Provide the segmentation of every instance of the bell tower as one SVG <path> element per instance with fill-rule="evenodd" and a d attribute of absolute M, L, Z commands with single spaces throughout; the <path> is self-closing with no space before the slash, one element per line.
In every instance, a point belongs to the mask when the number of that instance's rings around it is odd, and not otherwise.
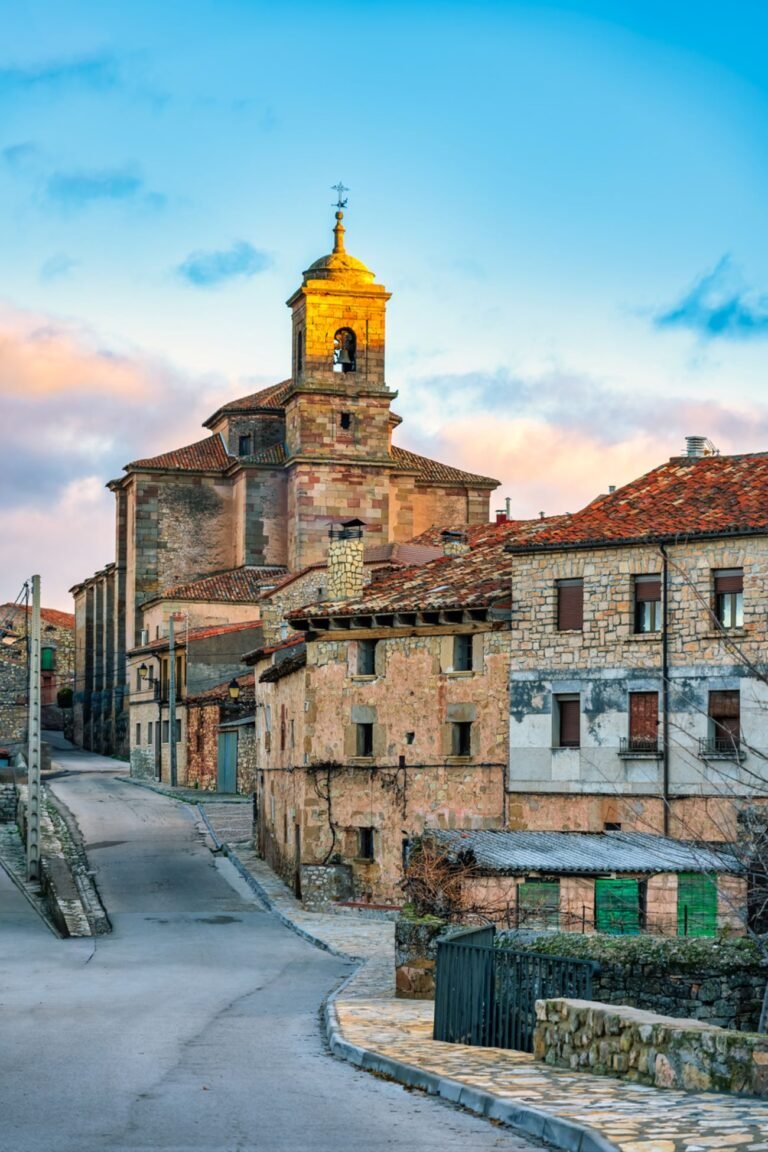
<path fill-rule="evenodd" d="M 390 296 L 369 268 L 346 251 L 342 209 L 347 205 L 339 192 L 332 253 L 315 261 L 304 273 L 302 284 L 286 303 L 292 312 L 292 380 L 285 402 L 285 437 L 286 467 L 293 472 L 289 488 L 289 565 L 297 567 L 325 558 L 328 522 L 357 516 L 364 520 L 371 543 L 389 540 L 388 513 L 388 474 L 393 466 L 389 451 L 392 420 L 390 404 L 396 395 L 385 383 L 385 309 Z"/>

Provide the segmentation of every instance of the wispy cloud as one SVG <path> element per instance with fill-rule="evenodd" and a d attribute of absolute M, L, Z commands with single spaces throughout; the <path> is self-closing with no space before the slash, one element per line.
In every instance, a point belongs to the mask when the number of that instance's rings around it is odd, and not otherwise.
<path fill-rule="evenodd" d="M 40 152 L 37 146 L 31 141 L 25 141 L 3 148 L 0 152 L 0 157 L 7 168 L 15 172 L 23 172 L 35 166 L 40 156 Z"/>
<path fill-rule="evenodd" d="M 39 277 L 41 281 L 49 283 L 67 278 L 80 262 L 64 253 L 56 253 L 47 259 L 41 266 L 39 272 Z"/>
<path fill-rule="evenodd" d="M 658 328 L 679 328 L 691 330 L 706 338 L 745 339 L 768 336 L 768 295 L 762 295 L 748 289 L 730 256 L 725 255 L 714 268 L 700 277 L 678 303 L 656 315 L 655 323 Z"/>
<path fill-rule="evenodd" d="M 69 58 L 19 65 L 7 65 L 0 68 L 0 95 L 14 95 L 20 92 L 57 91 L 66 88 L 82 88 L 102 92 L 116 87 L 119 82 L 119 71 L 116 58 L 108 53 L 86 56 L 74 56 Z"/>
<path fill-rule="evenodd" d="M 236 241 L 230 248 L 222 250 L 202 251 L 192 252 L 176 269 L 177 274 L 188 283 L 196 287 L 214 287 L 237 278 L 249 278 L 268 269 L 272 263 L 272 259 L 268 252 L 256 248 L 246 241 Z"/>
<path fill-rule="evenodd" d="M 89 207 L 100 202 L 131 202 L 150 208 L 161 208 L 166 201 L 162 195 L 148 189 L 144 179 L 136 168 L 131 166 L 75 171 L 55 171 L 46 180 L 46 195 L 48 200 L 67 210 L 75 210 Z"/>

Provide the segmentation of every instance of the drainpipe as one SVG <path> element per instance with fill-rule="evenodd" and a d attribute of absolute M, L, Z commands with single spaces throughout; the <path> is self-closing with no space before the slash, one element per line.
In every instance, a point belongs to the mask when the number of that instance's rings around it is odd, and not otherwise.
<path fill-rule="evenodd" d="M 669 674 L 668 621 L 668 557 L 665 544 L 661 541 L 659 546 L 662 557 L 662 712 L 662 789 L 663 811 L 663 836 L 669 836 L 669 780 L 670 776 L 669 755 Z"/>

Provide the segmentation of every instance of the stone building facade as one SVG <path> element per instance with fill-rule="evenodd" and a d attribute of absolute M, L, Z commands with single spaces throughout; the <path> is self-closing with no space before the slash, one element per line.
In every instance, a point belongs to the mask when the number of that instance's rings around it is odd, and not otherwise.
<path fill-rule="evenodd" d="M 2 639 L 0 650 L 0 745 L 12 754 L 24 747 L 27 730 L 27 706 L 29 671 L 27 652 L 27 637 L 31 619 L 31 609 L 22 605 L 5 604 L 0 607 L 0 632 Z M 75 619 L 72 614 L 41 607 L 41 716 L 43 728 L 61 730 L 71 705 L 61 708 L 57 702 L 62 689 L 72 694 L 75 688 Z"/>
<path fill-rule="evenodd" d="M 292 317 L 290 379 L 222 406 L 205 422 L 210 435 L 197 443 L 127 464 L 124 476 L 109 483 L 116 499 L 116 556 L 113 564 L 74 587 L 78 635 L 77 733 L 85 746 L 104 751 L 128 752 L 126 653 L 135 650 L 157 613 L 167 616 L 176 589 L 236 570 L 251 570 L 268 577 L 278 570 L 294 574 L 326 560 L 328 523 L 357 518 L 365 522 L 367 545 L 381 547 L 409 540 L 435 523 L 481 524 L 487 520 L 489 495 L 498 482 L 418 456 L 391 443 L 400 418 L 390 409 L 395 396 L 385 381 L 385 311 L 389 295 L 368 268 L 345 251 L 343 224 L 338 215 L 333 252 L 312 264 L 288 302 Z"/>

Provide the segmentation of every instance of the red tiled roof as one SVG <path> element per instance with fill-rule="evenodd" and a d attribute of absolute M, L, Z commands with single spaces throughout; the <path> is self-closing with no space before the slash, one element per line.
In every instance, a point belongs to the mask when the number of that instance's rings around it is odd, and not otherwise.
<path fill-rule="evenodd" d="M 249 412 L 267 409 L 278 411 L 283 408 L 285 399 L 293 381 L 289 379 L 228 403 L 219 408 L 215 413 L 204 422 L 204 427 L 209 427 L 217 421 L 218 417 L 225 413 L 236 413 Z"/>
<path fill-rule="evenodd" d="M 768 452 L 750 455 L 675 458 L 610 494 L 599 497 L 582 510 L 546 527 L 530 542 L 510 542 L 515 551 L 602 542 L 617 543 L 650 539 L 704 535 L 730 535 L 768 530 Z"/>
<path fill-rule="evenodd" d="M 274 444 L 259 450 L 247 456 L 239 458 L 242 464 L 261 464 L 282 465 L 285 460 L 285 450 L 283 444 Z"/>
<path fill-rule="evenodd" d="M 513 559 L 504 550 L 504 544 L 536 536 L 548 522 L 538 520 L 482 526 L 484 533 L 465 555 L 450 557 L 443 556 L 424 565 L 397 571 L 368 586 L 360 598 L 338 602 L 325 602 L 288 613 L 288 619 L 292 620 L 398 612 L 418 612 L 454 608 L 485 608 L 509 597 Z"/>
<path fill-rule="evenodd" d="M 418 544 L 410 542 L 392 542 L 367 548 L 364 554 L 364 563 L 380 563 L 387 562 L 400 565 L 413 566 L 425 563 L 437 558 L 443 553 L 441 548 Z"/>
<path fill-rule="evenodd" d="M 200 600 L 235 603 L 248 603 L 257 600 L 263 587 L 271 585 L 286 573 L 283 567 L 266 570 L 262 568 L 241 567 L 212 574 L 199 580 L 179 585 L 167 589 L 153 599 L 167 599 L 196 601 Z"/>
<path fill-rule="evenodd" d="M 52 609 L 41 607 L 41 619 L 45 622 L 62 629 L 75 629 L 75 618 L 74 614 Z M 25 609 L 25 606 L 7 603 L 0 606 L 0 623 L 4 622 L 18 613 L 22 614 L 26 611 L 31 616 L 32 610 L 31 606 Z"/>
<path fill-rule="evenodd" d="M 231 624 L 208 626 L 190 629 L 188 633 L 182 622 L 177 624 L 175 639 L 176 647 L 186 647 L 187 641 L 192 642 L 230 633 L 260 628 L 262 624 L 261 619 Z M 169 638 L 165 636 L 143 645 L 136 646 L 130 653 L 137 653 L 162 650 L 169 646 Z"/>
<path fill-rule="evenodd" d="M 305 642 L 303 635 L 297 633 L 291 635 L 286 639 L 272 645 L 265 646 L 243 655 L 243 660 L 249 664 L 252 665 L 270 656 L 275 653 Z"/>
<path fill-rule="evenodd" d="M 136 460 L 125 466 L 125 470 L 132 469 L 172 470 L 185 471 L 221 471 L 236 459 L 228 454 L 219 435 L 214 435 L 195 443 L 154 457 Z"/>
<path fill-rule="evenodd" d="M 469 473 L 416 454 L 396 446 L 392 446 L 391 455 L 394 461 L 406 470 L 418 472 L 418 479 L 424 482 L 438 484 L 454 484 L 462 486 L 499 487 L 499 481 L 485 476 Z"/>
<path fill-rule="evenodd" d="M 231 679 L 197 693 L 188 695 L 186 699 L 187 704 L 215 703 L 221 701 L 227 701 L 231 699 L 229 692 L 231 681 Z M 246 673 L 235 677 L 240 690 L 240 695 L 236 703 L 240 705 L 252 702 L 255 696 L 255 688 L 253 675 Z"/>
<path fill-rule="evenodd" d="M 284 677 L 293 673 L 306 665 L 306 648 L 304 647 L 290 656 L 266 669 L 259 677 L 259 683 L 277 682 Z"/>

